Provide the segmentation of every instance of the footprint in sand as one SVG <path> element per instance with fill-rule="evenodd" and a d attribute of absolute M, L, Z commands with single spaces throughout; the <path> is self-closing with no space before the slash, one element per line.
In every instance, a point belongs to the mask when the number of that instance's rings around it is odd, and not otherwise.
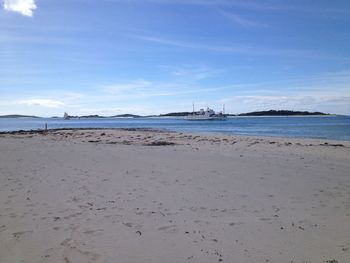
<path fill-rule="evenodd" d="M 0 228 L 0 232 L 2 232 L 6 230 L 6 226 L 5 225 L 1 225 Z"/>
<path fill-rule="evenodd" d="M 177 225 L 171 225 L 167 226 L 159 227 L 158 230 L 167 232 L 168 233 L 173 233 L 178 232 Z"/>
<path fill-rule="evenodd" d="M 272 219 L 270 218 L 259 218 L 260 221 L 270 221 Z"/>
<path fill-rule="evenodd" d="M 90 229 L 85 230 L 83 233 L 89 235 L 97 236 L 103 233 L 100 232 L 103 232 L 103 229 L 94 229 L 96 230 Z"/>
<path fill-rule="evenodd" d="M 131 228 L 133 227 L 137 227 L 138 228 L 142 227 L 142 224 L 139 224 L 128 222 L 127 223 L 123 223 L 123 225 L 124 225 Z"/>
<path fill-rule="evenodd" d="M 228 226 L 234 226 L 246 224 L 243 222 L 232 222 L 228 224 L 230 225 Z"/>
<path fill-rule="evenodd" d="M 12 233 L 13 237 L 18 241 L 20 240 L 23 235 L 33 233 L 33 231 L 22 231 L 18 232 Z"/>
<path fill-rule="evenodd" d="M 99 254 L 89 251 L 85 251 L 78 248 L 79 247 L 79 243 L 75 241 L 70 238 L 68 238 L 61 242 L 61 247 L 62 245 L 65 249 L 63 253 L 63 257 L 65 262 L 67 263 L 80 262 L 92 263 L 93 262 L 103 262 L 102 256 Z"/>

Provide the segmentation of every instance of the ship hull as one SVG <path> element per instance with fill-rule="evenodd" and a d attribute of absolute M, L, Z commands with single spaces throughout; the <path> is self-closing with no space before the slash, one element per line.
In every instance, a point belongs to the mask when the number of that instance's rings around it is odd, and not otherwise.
<path fill-rule="evenodd" d="M 222 116 L 214 117 L 202 117 L 198 116 L 194 117 L 188 116 L 184 118 L 184 120 L 195 121 L 222 121 L 228 119 L 225 117 L 220 117 Z"/>

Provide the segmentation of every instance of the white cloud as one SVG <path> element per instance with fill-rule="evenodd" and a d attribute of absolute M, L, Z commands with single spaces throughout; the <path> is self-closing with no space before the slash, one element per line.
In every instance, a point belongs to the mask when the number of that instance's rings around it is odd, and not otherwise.
<path fill-rule="evenodd" d="M 21 104 L 29 106 L 40 106 L 50 108 L 59 108 L 65 105 L 66 104 L 60 101 L 49 99 L 26 99 L 28 100 L 24 100 L 18 101 L 18 104 Z"/>
<path fill-rule="evenodd" d="M 33 9 L 34 11 L 37 7 L 35 3 L 35 0 L 3 0 L 3 6 L 4 10 L 8 11 L 17 12 L 23 15 L 32 17 L 31 16 L 33 15 Z"/>

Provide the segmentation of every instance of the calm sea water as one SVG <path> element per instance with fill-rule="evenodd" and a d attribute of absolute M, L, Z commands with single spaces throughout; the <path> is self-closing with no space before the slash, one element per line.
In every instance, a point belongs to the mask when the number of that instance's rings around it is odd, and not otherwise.
<path fill-rule="evenodd" d="M 180 118 L 147 118 L 125 119 L 120 118 L 116 119 L 112 118 L 98 119 L 74 119 L 66 120 L 58 118 L 20 119 L 0 119 L 0 131 L 43 129 L 46 122 L 49 128 L 147 128 L 166 129 L 175 131 L 192 132 L 209 132 L 244 135 L 257 135 L 285 137 L 317 138 L 321 139 L 350 140 L 350 116 L 333 116 L 331 117 L 238 117 L 230 118 L 225 121 L 187 121 Z"/>

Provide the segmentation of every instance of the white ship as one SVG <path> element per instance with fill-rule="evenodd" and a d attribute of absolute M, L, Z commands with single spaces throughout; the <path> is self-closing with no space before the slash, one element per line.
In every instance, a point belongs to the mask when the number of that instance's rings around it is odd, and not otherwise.
<path fill-rule="evenodd" d="M 67 120 L 71 118 L 70 117 L 67 112 L 65 112 L 63 118 Z"/>
<path fill-rule="evenodd" d="M 197 121 L 214 120 L 226 120 L 227 118 L 227 117 L 224 113 L 224 111 L 219 113 L 215 113 L 215 112 L 212 108 L 211 110 L 208 106 L 206 110 L 202 109 L 201 108 L 199 112 L 195 112 L 194 109 L 194 105 L 192 114 L 190 114 L 184 117 L 185 120 Z"/>

